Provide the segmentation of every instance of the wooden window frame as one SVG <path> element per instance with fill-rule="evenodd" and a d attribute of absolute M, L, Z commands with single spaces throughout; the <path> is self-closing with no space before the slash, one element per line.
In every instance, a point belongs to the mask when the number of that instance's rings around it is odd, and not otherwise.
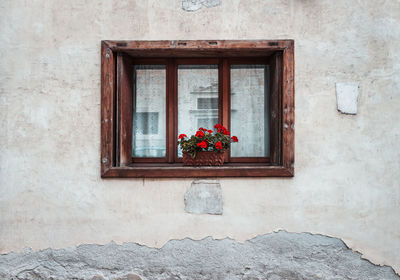
<path fill-rule="evenodd" d="M 101 174 L 103 178 L 131 177 L 135 178 L 152 177 L 167 177 L 171 178 L 184 177 L 290 177 L 294 176 L 294 40 L 253 40 L 251 41 L 101 41 Z M 177 75 L 170 70 L 176 69 L 174 59 L 184 58 L 186 62 L 190 62 L 189 57 L 195 62 L 200 58 L 205 60 L 217 58 L 220 62 L 219 67 L 220 106 L 230 106 L 230 83 L 229 79 L 230 61 L 256 61 L 260 57 L 268 58 L 270 67 L 270 157 L 266 160 L 262 158 L 248 163 L 246 159 L 228 163 L 218 167 L 195 167 L 185 166 L 177 160 L 175 153 L 170 153 L 175 150 L 177 139 L 177 119 L 173 105 L 177 103 L 177 86 L 173 79 Z M 166 142 L 167 151 L 166 158 L 144 159 L 133 162 L 132 155 L 132 92 L 133 62 L 146 61 L 151 57 L 155 64 L 162 61 L 166 66 L 167 91 L 166 102 L 166 122 L 170 124 L 167 129 Z M 224 127 L 230 128 L 230 110 L 219 110 L 219 118 Z"/>

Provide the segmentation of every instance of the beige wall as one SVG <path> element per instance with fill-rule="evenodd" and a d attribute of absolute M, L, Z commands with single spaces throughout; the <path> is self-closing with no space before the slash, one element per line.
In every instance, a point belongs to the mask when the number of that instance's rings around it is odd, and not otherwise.
<path fill-rule="evenodd" d="M 188 237 L 199 239 L 209 235 L 215 238 L 230 237 L 241 241 L 279 229 L 296 232 L 313 232 L 341 238 L 353 249 L 363 253 L 364 257 L 376 263 L 391 265 L 400 273 L 400 198 L 399 181 L 400 160 L 398 111 L 400 107 L 400 2 L 391 0 L 350 1 L 346 0 L 222 0 L 219 6 L 190 13 L 183 11 L 179 0 L 151 1 L 83 1 L 7 0 L 0 3 L 0 247 L 2 253 L 29 247 L 36 249 L 64 247 L 82 243 L 133 242 L 160 247 L 168 240 Z M 151 40 L 156 39 L 280 39 L 295 39 L 296 77 L 296 174 L 293 179 L 221 179 L 224 203 L 224 215 L 218 216 L 189 214 L 184 211 L 183 196 L 190 184 L 190 179 L 163 180 L 151 179 L 101 180 L 100 175 L 100 40 L 107 39 Z M 335 82 L 360 82 L 359 112 L 356 116 L 342 115 L 336 109 Z"/>

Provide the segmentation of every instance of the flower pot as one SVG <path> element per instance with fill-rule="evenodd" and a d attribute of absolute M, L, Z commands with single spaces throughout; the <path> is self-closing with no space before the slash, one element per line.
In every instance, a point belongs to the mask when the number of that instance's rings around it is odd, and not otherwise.
<path fill-rule="evenodd" d="M 223 165 L 224 161 L 224 153 L 222 152 L 207 151 L 203 151 L 201 152 L 197 152 L 196 157 L 192 158 L 190 154 L 183 152 L 183 162 L 185 166 L 219 166 Z"/>

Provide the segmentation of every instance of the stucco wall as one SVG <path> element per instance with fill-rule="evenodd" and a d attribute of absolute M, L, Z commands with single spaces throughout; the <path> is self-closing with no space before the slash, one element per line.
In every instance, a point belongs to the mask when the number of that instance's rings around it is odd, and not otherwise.
<path fill-rule="evenodd" d="M 7 0 L 0 3 L 0 249 L 4 253 L 30 247 L 35 250 L 49 247 L 58 248 L 88 243 L 133 242 L 159 247 L 171 239 L 212 237 L 217 238 L 230 237 L 240 241 L 279 229 L 295 232 L 311 232 L 337 237 L 375 263 L 389 265 L 400 272 L 400 161 L 398 112 L 400 102 L 400 2 L 391 0 L 350 1 L 310 0 L 221 0 L 219 5 L 190 12 L 184 11 L 180 0 L 152 1 L 83 1 Z M 103 39 L 159 40 L 188 39 L 294 39 L 296 66 L 296 142 L 295 177 L 291 179 L 254 179 L 250 178 L 220 179 L 224 205 L 223 215 L 195 215 L 184 212 L 184 193 L 190 186 L 192 179 L 133 179 L 101 180 L 100 174 L 100 43 Z M 360 82 L 358 114 L 353 116 L 340 114 L 336 108 L 335 82 Z"/>

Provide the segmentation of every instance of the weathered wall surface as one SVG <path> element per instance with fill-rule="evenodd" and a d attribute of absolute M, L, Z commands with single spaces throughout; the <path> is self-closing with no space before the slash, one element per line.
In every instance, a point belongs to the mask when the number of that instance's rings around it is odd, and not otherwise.
<path fill-rule="evenodd" d="M 218 239 L 229 237 L 241 242 L 278 229 L 294 232 L 311 232 L 341 238 L 348 246 L 376 264 L 387 264 L 400 272 L 400 161 L 398 112 L 400 99 L 400 1 L 387 0 L 364 1 L 294 0 L 222 0 L 216 4 L 204 5 L 192 12 L 185 11 L 179 0 L 157 1 L 81 1 L 7 0 L 0 3 L 0 207 L 0 251 L 4 253 L 29 247 L 34 249 L 59 248 L 89 243 L 134 242 L 158 248 L 171 239 L 214 237 Z M 105 180 L 100 179 L 100 43 L 102 39 L 166 40 L 183 39 L 294 39 L 296 64 L 296 176 L 291 179 L 221 179 L 223 215 L 200 215 L 185 212 L 184 195 L 191 184 L 191 179 Z M 336 110 L 335 83 L 360 83 L 357 115 L 343 115 Z"/>
<path fill-rule="evenodd" d="M 133 243 L 126 243 L 119 245 L 112 243 L 102 246 L 91 244 L 65 249 L 54 250 L 48 249 L 37 252 L 26 250 L 21 253 L 11 253 L 0 258 L 0 277 L 8 279 L 81 279 L 102 280 L 106 279 L 121 280 L 164 279 L 185 280 L 257 280 L 261 279 L 278 280 L 294 280 L 313 279 L 336 280 L 343 279 L 366 280 L 396 280 L 400 279 L 390 267 L 377 267 L 366 260 L 362 260 L 359 253 L 352 252 L 340 240 L 319 235 L 289 233 L 281 231 L 280 232 L 259 236 L 241 244 L 231 239 L 215 240 L 209 237 L 199 241 L 187 239 L 170 241 L 160 249 L 143 246 Z"/>

